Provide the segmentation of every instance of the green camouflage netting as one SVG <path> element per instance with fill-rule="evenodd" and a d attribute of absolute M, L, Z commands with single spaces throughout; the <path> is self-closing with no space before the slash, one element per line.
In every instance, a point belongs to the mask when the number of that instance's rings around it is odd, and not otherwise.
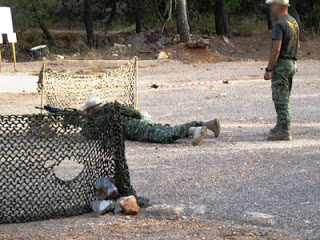
<path fill-rule="evenodd" d="M 120 106 L 115 103 L 108 113 L 101 135 L 93 141 L 81 135 L 82 125 L 86 120 L 86 116 L 78 112 L 43 115 L 0 116 L 0 199 L 0 223 L 13 223 L 47 219 L 52 218 L 72 216 L 85 213 L 91 211 L 90 202 L 95 199 L 94 188 L 94 183 L 97 177 L 111 177 L 115 178 L 119 193 L 123 196 L 136 194 L 130 183 L 129 171 L 126 163 L 123 132 L 120 116 Z M 83 167 L 78 176 L 69 180 L 63 180 L 57 177 L 54 169 L 66 160 L 75 162 Z"/>

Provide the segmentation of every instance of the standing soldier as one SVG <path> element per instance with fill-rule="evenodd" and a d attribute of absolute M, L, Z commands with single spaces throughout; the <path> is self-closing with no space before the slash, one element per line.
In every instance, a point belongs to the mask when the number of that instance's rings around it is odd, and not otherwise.
<path fill-rule="evenodd" d="M 289 0 L 267 0 L 266 3 L 270 5 L 271 14 L 277 19 L 272 32 L 272 49 L 269 62 L 264 78 L 266 80 L 272 80 L 272 96 L 277 114 L 277 125 L 271 130 L 267 140 L 292 140 L 290 129 L 290 115 L 289 100 L 291 92 L 293 78 L 296 72 L 297 66 L 297 59 L 299 44 L 299 28 L 298 24 L 294 18 L 288 14 Z"/>

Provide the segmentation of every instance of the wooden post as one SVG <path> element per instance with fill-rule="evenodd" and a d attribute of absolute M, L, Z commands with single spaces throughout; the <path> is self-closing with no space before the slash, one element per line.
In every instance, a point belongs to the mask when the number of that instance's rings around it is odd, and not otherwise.
<path fill-rule="evenodd" d="M 12 42 L 13 55 L 14 63 L 14 70 L 17 72 L 16 55 L 15 46 L 14 42 L 13 44 Z"/>
<path fill-rule="evenodd" d="M 2 72 L 2 57 L 1 52 L 2 48 L 0 44 L 0 72 Z"/>
<path fill-rule="evenodd" d="M 43 96 L 44 98 L 43 94 L 44 96 L 43 91 L 44 86 L 45 74 L 45 64 L 43 64 L 42 73 L 42 78 L 41 82 L 42 80 L 40 95 L 41 93 L 41 108 L 40 113 L 43 114 L 43 109 L 44 105 Z"/>
<path fill-rule="evenodd" d="M 135 99 L 134 108 L 137 109 L 138 105 L 138 57 L 136 57 L 135 60 Z"/>

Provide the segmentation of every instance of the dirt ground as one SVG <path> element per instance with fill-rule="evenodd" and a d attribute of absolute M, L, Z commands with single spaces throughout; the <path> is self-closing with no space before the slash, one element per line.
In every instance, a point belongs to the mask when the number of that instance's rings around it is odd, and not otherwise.
<path fill-rule="evenodd" d="M 275 121 L 275 116 L 271 96 L 270 83 L 262 80 L 263 70 L 267 62 L 253 60 L 231 61 L 215 63 L 195 63 L 189 64 L 179 61 L 140 61 L 139 82 L 139 108 L 151 115 L 152 120 L 162 123 L 178 124 L 199 119 L 220 118 L 223 127 L 221 137 L 215 139 L 211 132 L 200 147 L 191 147 L 188 139 L 181 140 L 172 145 L 165 145 L 131 142 L 126 142 L 126 152 L 133 184 L 139 195 L 150 198 L 152 203 L 175 207 L 180 207 L 184 210 L 178 217 L 164 212 L 149 212 L 144 208 L 137 217 L 107 215 L 99 216 L 88 214 L 72 218 L 52 220 L 32 223 L 0 225 L 0 239 L 320 239 L 320 233 L 320 144 L 319 140 L 320 132 L 320 96 L 319 92 L 320 60 L 301 60 L 295 81 L 291 104 L 292 110 L 294 142 L 266 142 L 266 134 Z M 11 85 L 19 84 L 19 92 L 0 93 L 0 114 L 20 114 L 39 113 L 34 107 L 40 104 L 39 97 L 35 88 L 36 76 L 43 62 L 19 63 L 19 73 L 13 73 L 11 64 L 4 64 L 4 72 L 0 74 L 0 88 L 7 89 L 8 80 L 12 80 Z M 46 61 L 47 66 L 62 72 L 92 72 L 116 68 L 126 61 L 84 61 L 67 60 L 63 61 Z M 189 87 L 181 87 L 162 89 L 149 89 L 153 83 L 162 86 L 205 81 L 228 80 L 229 84 L 216 83 Z"/>

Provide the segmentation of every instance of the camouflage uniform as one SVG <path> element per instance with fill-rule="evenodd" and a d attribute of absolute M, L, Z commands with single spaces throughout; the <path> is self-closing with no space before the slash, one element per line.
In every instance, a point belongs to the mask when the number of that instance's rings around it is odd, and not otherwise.
<path fill-rule="evenodd" d="M 293 79 L 296 72 L 296 61 L 292 60 L 285 60 L 279 59 L 273 69 L 272 78 L 272 96 L 277 114 L 277 122 L 280 124 L 290 124 L 291 121 L 290 117 L 290 113 L 289 100 L 291 94 L 292 84 Z"/>
<path fill-rule="evenodd" d="M 277 114 L 278 125 L 284 125 L 289 126 L 290 122 L 290 116 L 289 99 L 291 94 L 292 84 L 293 78 L 296 72 L 297 62 L 299 35 L 299 27 L 295 19 L 289 15 L 285 15 L 280 18 L 275 24 L 273 29 L 272 38 L 274 40 L 281 40 L 282 44 L 280 53 L 279 58 L 273 69 L 272 74 L 272 96 Z"/>
<path fill-rule="evenodd" d="M 193 122 L 185 124 L 173 126 L 167 125 L 156 124 L 149 120 L 143 119 L 138 119 L 122 116 L 122 119 L 124 124 L 125 138 L 129 140 L 135 141 L 157 143 L 166 144 L 170 144 L 174 143 L 177 139 L 185 138 L 189 136 L 189 129 L 192 127 L 197 127 L 202 126 L 202 122 Z"/>
<path fill-rule="evenodd" d="M 121 116 L 124 127 L 124 134 L 126 139 L 134 141 L 168 144 L 174 143 L 177 139 L 185 138 L 189 136 L 189 129 L 192 127 L 197 127 L 202 126 L 202 122 L 193 122 L 185 124 L 173 126 L 167 125 L 156 124 L 149 120 L 143 118 L 141 114 L 133 108 L 125 106 L 121 106 Z M 98 113 L 93 116 L 89 116 L 84 123 L 81 132 L 84 136 L 90 139 L 97 139 L 103 131 L 104 127 L 103 125 L 106 121 L 107 114 L 106 113 L 110 109 L 111 104 L 105 104 L 102 108 Z"/>

